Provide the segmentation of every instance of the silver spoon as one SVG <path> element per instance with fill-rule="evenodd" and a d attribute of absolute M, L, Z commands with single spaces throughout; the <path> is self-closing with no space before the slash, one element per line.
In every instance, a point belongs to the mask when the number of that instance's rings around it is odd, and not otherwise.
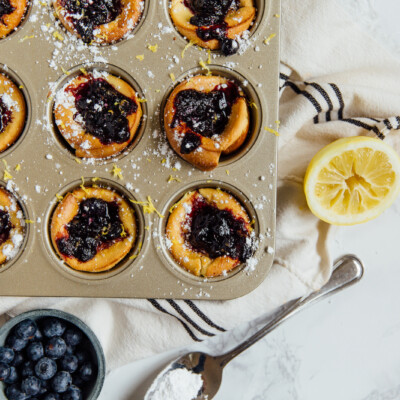
<path fill-rule="evenodd" d="M 309 304 L 313 303 L 337 292 L 355 283 L 362 278 L 364 269 L 361 261 L 356 257 L 352 255 L 345 255 L 336 262 L 333 268 L 334 270 L 330 279 L 321 289 L 313 292 L 306 296 L 290 301 L 280 308 L 269 322 L 255 334 L 232 350 L 220 356 L 213 356 L 200 352 L 192 352 L 182 356 L 168 365 L 157 377 L 154 382 L 159 381 L 163 375 L 168 373 L 172 370 L 179 368 L 185 368 L 193 373 L 200 374 L 203 381 L 203 385 L 196 399 L 190 400 L 212 400 L 218 391 L 221 384 L 223 368 L 234 358 L 243 352 L 278 326 L 284 321 Z M 145 400 L 151 400 L 151 393 L 154 389 L 154 383 L 146 393 Z"/>

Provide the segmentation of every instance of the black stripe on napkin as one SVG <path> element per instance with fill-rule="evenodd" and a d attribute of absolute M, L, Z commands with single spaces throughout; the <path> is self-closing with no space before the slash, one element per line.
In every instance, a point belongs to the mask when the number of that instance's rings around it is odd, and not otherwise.
<path fill-rule="evenodd" d="M 201 333 L 205 335 L 210 337 L 215 336 L 214 334 L 209 332 L 202 328 L 187 315 L 179 306 L 174 300 L 168 299 L 167 300 L 167 301 L 174 309 L 176 311 L 188 322 L 197 330 Z"/>
<path fill-rule="evenodd" d="M 387 128 L 388 129 L 390 130 L 394 128 L 393 127 L 389 120 L 388 119 L 384 119 L 386 120 L 383 120 L 383 122 Z"/>
<path fill-rule="evenodd" d="M 205 315 L 191 300 L 184 300 L 187 305 L 205 322 L 211 327 L 212 327 L 222 332 L 226 332 L 226 330 L 218 325 L 211 321 L 210 318 Z"/>
<path fill-rule="evenodd" d="M 342 119 L 343 122 L 346 122 L 354 125 L 360 127 L 369 131 L 373 131 L 380 139 L 384 139 L 385 137 L 379 130 L 376 126 L 372 126 L 365 123 L 355 119 L 350 118 L 346 119 Z"/>
<path fill-rule="evenodd" d="M 398 116 L 397 115 L 396 120 L 398 124 L 397 128 L 395 129 L 400 129 L 400 116 Z"/>
<path fill-rule="evenodd" d="M 181 320 L 181 319 L 170 313 L 166 310 L 154 299 L 147 299 L 157 310 L 173 317 L 177 319 L 182 325 L 186 331 L 193 340 L 197 342 L 201 342 L 201 340 L 197 338 L 191 330 L 186 324 L 186 323 Z"/>
<path fill-rule="evenodd" d="M 338 119 L 341 120 L 343 119 L 343 112 L 345 104 L 344 103 L 343 97 L 341 92 L 336 84 L 330 83 L 331 88 L 332 88 L 335 93 L 337 97 L 339 102 L 339 107 L 340 105 L 338 112 Z"/>
<path fill-rule="evenodd" d="M 309 85 L 315 88 L 322 96 L 327 103 L 328 107 L 328 111 L 326 113 L 326 121 L 331 121 L 331 112 L 333 109 L 333 104 L 328 94 L 322 86 L 317 83 L 313 82 L 305 82 L 306 85 Z"/>
<path fill-rule="evenodd" d="M 367 118 L 373 121 L 379 123 L 383 121 L 373 118 L 369 117 Z"/>
<path fill-rule="evenodd" d="M 289 86 L 295 93 L 300 94 L 304 96 L 309 100 L 316 110 L 318 114 L 317 114 L 314 118 L 314 123 L 317 124 L 319 119 L 318 120 L 318 115 L 321 111 L 322 113 L 322 108 L 321 106 L 315 98 L 309 92 L 299 89 L 293 82 L 289 81 L 287 81 L 285 86 Z"/>

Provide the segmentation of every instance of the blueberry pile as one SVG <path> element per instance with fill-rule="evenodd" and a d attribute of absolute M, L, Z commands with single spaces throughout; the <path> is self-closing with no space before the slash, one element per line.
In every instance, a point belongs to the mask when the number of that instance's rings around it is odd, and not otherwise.
<path fill-rule="evenodd" d="M 28 319 L 23 320 L 14 327 L 6 338 L 5 346 L 0 348 L 0 381 L 4 382 L 6 397 L 10 400 L 83 400 L 97 375 L 96 366 L 87 350 L 91 344 L 81 330 L 61 319 L 53 317 L 49 317 L 35 321 Z"/>

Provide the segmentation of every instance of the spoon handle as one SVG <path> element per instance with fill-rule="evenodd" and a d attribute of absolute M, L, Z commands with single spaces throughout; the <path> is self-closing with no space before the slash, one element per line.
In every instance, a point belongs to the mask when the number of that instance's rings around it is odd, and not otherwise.
<path fill-rule="evenodd" d="M 234 358 L 281 324 L 283 322 L 290 317 L 306 306 L 310 304 L 335 293 L 355 283 L 361 279 L 364 270 L 362 262 L 358 258 L 353 255 L 345 255 L 336 262 L 333 268 L 334 269 L 330 279 L 322 288 L 307 295 L 301 298 L 296 299 L 289 302 L 279 309 L 272 319 L 265 326 L 244 342 L 226 354 L 216 357 L 222 368 Z"/>

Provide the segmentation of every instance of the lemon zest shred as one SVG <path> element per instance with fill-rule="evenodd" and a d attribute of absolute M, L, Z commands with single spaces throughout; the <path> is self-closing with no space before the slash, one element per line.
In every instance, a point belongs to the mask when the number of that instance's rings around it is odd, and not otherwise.
<path fill-rule="evenodd" d="M 279 132 L 278 131 L 268 127 L 263 128 L 268 132 L 272 133 L 273 134 L 278 137 L 280 136 Z"/>
<path fill-rule="evenodd" d="M 175 82 L 176 79 L 174 74 L 172 73 L 169 74 L 169 75 L 172 81 Z"/>
<path fill-rule="evenodd" d="M 30 224 L 34 224 L 35 222 L 33 220 L 27 219 L 26 218 L 25 223 Z"/>
<path fill-rule="evenodd" d="M 230 170 L 227 169 L 226 172 L 226 173 L 229 177 L 230 173 Z"/>
<path fill-rule="evenodd" d="M 276 18 L 280 18 L 280 14 L 274 14 L 273 16 Z"/>
<path fill-rule="evenodd" d="M 164 218 L 164 216 L 158 211 L 154 205 L 152 200 L 150 196 L 147 196 L 147 201 L 137 201 L 130 199 L 130 201 L 131 203 L 139 205 L 143 207 L 143 212 L 146 214 L 151 214 L 156 213 L 160 218 Z"/>
<path fill-rule="evenodd" d="M 85 75 L 89 74 L 88 73 L 86 69 L 82 67 L 81 69 L 80 67 L 80 71 Z"/>
<path fill-rule="evenodd" d="M 19 89 L 22 89 L 20 90 L 24 89 L 24 85 L 19 85 Z"/>
<path fill-rule="evenodd" d="M 142 248 L 142 243 L 143 245 L 142 241 L 140 241 L 138 246 L 138 250 L 137 250 L 136 254 L 132 255 L 129 259 L 134 260 L 132 259 L 136 259 L 139 255 Z"/>
<path fill-rule="evenodd" d="M 127 233 L 126 233 L 124 225 L 121 223 L 121 227 L 122 231 L 120 236 L 123 238 L 125 238 L 127 235 Z"/>
<path fill-rule="evenodd" d="M 211 64 L 212 60 L 211 59 L 211 51 L 212 50 L 208 49 L 208 55 L 207 64 Z"/>
<path fill-rule="evenodd" d="M 182 182 L 181 179 L 177 178 L 179 177 L 175 177 L 171 175 L 170 174 L 168 181 L 166 182 L 170 183 L 174 181 L 178 182 Z"/>
<path fill-rule="evenodd" d="M 271 34 L 262 42 L 266 45 L 270 44 L 268 43 L 277 35 L 274 33 Z"/>
<path fill-rule="evenodd" d="M 75 162 L 78 164 L 82 164 L 82 161 L 80 159 L 76 158 L 75 157 Z"/>
<path fill-rule="evenodd" d="M 276 120 L 275 122 L 277 126 L 278 131 L 279 130 L 281 123 L 281 121 L 280 120 Z"/>
<path fill-rule="evenodd" d="M 61 66 L 61 69 L 64 74 L 68 76 L 68 75 L 72 74 L 70 72 L 65 69 L 65 68 Z"/>
<path fill-rule="evenodd" d="M 62 195 L 58 194 L 54 195 L 56 196 L 57 200 L 61 202 L 62 201 L 64 197 Z"/>
<path fill-rule="evenodd" d="M 92 177 L 92 182 L 96 182 L 101 178 L 95 177 L 93 179 Z"/>
<path fill-rule="evenodd" d="M 247 103 L 250 105 L 248 106 L 257 110 L 258 108 L 255 102 L 254 101 Z"/>
<path fill-rule="evenodd" d="M 6 170 L 4 170 L 4 175 L 3 179 L 6 181 L 13 179 L 13 176 Z"/>
<path fill-rule="evenodd" d="M 199 64 L 203 69 L 207 71 L 207 76 L 210 76 L 212 74 L 210 69 L 202 59 L 200 59 Z"/>
<path fill-rule="evenodd" d="M 136 58 L 137 59 L 140 61 L 143 61 L 145 57 L 144 55 L 137 55 Z"/>
<path fill-rule="evenodd" d="M 147 101 L 147 99 L 143 98 L 139 98 L 137 99 L 139 103 L 146 103 Z"/>
<path fill-rule="evenodd" d="M 113 176 L 118 178 L 118 179 L 122 180 L 124 179 L 122 173 L 122 169 L 120 168 L 115 164 L 114 164 L 112 172 Z"/>
<path fill-rule="evenodd" d="M 64 37 L 57 31 L 53 32 L 53 37 L 58 40 L 60 41 L 64 41 Z"/>
<path fill-rule="evenodd" d="M 165 158 L 161 160 L 161 164 L 165 164 L 167 160 Z"/>
<path fill-rule="evenodd" d="M 17 164 L 15 168 L 15 171 L 19 172 L 21 169 L 21 164 Z"/>
<path fill-rule="evenodd" d="M 148 44 L 147 47 L 148 49 L 154 53 L 156 53 L 158 49 L 158 44 L 152 45 Z"/>
<path fill-rule="evenodd" d="M 81 183 L 80 188 L 84 191 L 86 195 L 89 195 L 89 193 L 86 187 L 85 186 L 85 181 L 83 176 L 81 176 L 82 185 Z"/>
<path fill-rule="evenodd" d="M 181 57 L 183 60 L 186 50 L 188 49 L 195 44 L 195 42 L 191 40 L 190 39 L 189 44 L 188 42 L 182 51 L 181 53 Z"/>
<path fill-rule="evenodd" d="M 27 35 L 25 36 L 21 39 L 18 41 L 21 43 L 25 41 L 26 40 L 31 39 L 35 37 L 35 35 L 31 35 L 29 36 Z"/>

